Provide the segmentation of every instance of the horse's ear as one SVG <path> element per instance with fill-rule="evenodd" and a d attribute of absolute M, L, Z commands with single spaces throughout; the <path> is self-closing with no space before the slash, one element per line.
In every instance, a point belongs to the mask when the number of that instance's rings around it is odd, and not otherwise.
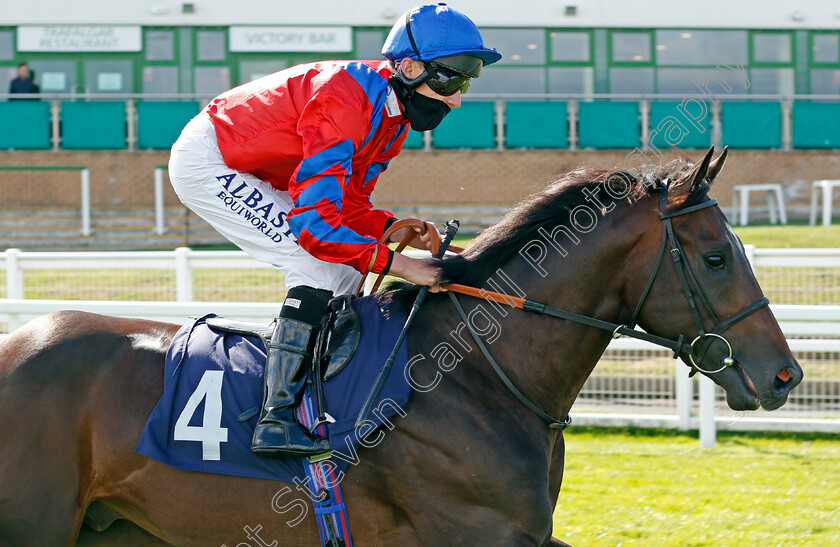
<path fill-rule="evenodd" d="M 693 193 L 703 182 L 707 177 L 712 156 L 714 152 L 714 146 L 712 146 L 707 153 L 701 162 L 682 176 L 679 181 L 680 185 L 687 182 L 689 183 L 689 194 Z"/>
<path fill-rule="evenodd" d="M 714 180 L 719 173 L 723 167 L 726 158 L 728 153 L 728 146 L 725 146 L 723 150 L 719 156 L 714 160 L 710 164 L 708 173 L 707 178 L 711 185 L 714 181 Z"/>

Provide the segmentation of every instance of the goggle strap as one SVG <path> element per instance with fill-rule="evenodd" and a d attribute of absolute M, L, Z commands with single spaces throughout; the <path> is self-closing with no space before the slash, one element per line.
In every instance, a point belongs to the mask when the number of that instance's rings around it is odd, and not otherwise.
<path fill-rule="evenodd" d="M 420 53 L 417 47 L 410 28 L 410 18 L 411 10 L 407 10 L 405 18 L 405 25 L 408 37 L 411 45 L 413 49 L 417 56 L 418 60 L 422 60 Z"/>

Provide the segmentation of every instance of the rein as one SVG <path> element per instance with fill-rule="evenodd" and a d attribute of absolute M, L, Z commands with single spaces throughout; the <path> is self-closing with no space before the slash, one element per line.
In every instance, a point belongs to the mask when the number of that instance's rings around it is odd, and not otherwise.
<path fill-rule="evenodd" d="M 565 310 L 532 300 L 508 295 L 503 293 L 457 284 L 444 284 L 441 288 L 482 299 L 492 298 L 497 302 L 526 311 L 568 320 L 610 332 L 615 339 L 625 336 L 645 341 L 672 350 L 674 358 L 686 355 L 696 371 L 711 374 L 719 372 L 733 364 L 731 346 L 721 334 L 734 324 L 768 305 L 770 301 L 765 297 L 742 309 L 724 320 L 718 320 L 688 264 L 683 258 L 684 252 L 674 230 L 671 219 L 717 205 L 718 201 L 713 199 L 672 212 L 666 212 L 668 183 L 660 189 L 660 217 L 663 227 L 663 234 L 658 255 L 644 290 L 629 321 L 625 324 L 618 324 Z M 681 334 L 674 340 L 635 329 L 636 321 L 649 294 L 664 257 L 668 250 L 676 269 L 685 296 L 687 300 L 699 334 L 691 343 L 686 343 L 685 335 Z M 697 343 L 709 337 L 723 340 L 729 349 L 729 356 L 723 359 L 723 366 L 715 370 L 703 370 L 695 362 L 694 355 L 700 362 L 708 349 L 708 343 L 696 352 Z M 711 331 L 706 331 L 696 303 L 695 295 L 700 300 L 704 308 L 716 324 Z"/>
<path fill-rule="evenodd" d="M 571 422 L 569 415 L 563 420 L 557 420 L 535 404 L 515 386 L 496 361 L 469 321 L 456 293 L 483 299 L 490 298 L 497 302 L 525 311 L 572 321 L 588 326 L 611 332 L 614 339 L 626 336 L 649 342 L 671 350 L 675 359 L 681 356 L 687 357 L 693 368 L 690 375 L 700 372 L 708 375 L 718 373 L 735 364 L 731 345 L 722 334 L 731 326 L 767 306 L 770 302 L 765 296 L 723 320 L 718 319 L 684 256 L 684 251 L 673 228 L 672 219 L 718 205 L 718 201 L 713 199 L 669 212 L 667 210 L 667 195 L 670 181 L 666 181 L 659 190 L 660 220 L 662 224 L 662 238 L 659 251 L 649 278 L 629 321 L 624 324 L 618 324 L 565 310 L 533 300 L 458 284 L 445 284 L 440 287 L 446 289 L 455 307 L 483 354 L 509 391 L 526 407 L 548 424 L 548 428 L 564 430 Z M 650 292 L 667 250 L 670 255 L 699 334 L 688 344 L 685 337 L 682 333 L 674 340 L 635 329 L 637 319 Z M 699 365 L 715 338 L 727 345 L 728 355 L 721 360 L 721 366 L 713 370 L 702 369 Z M 711 331 L 706 331 L 697 303 L 698 299 L 715 324 Z M 432 237 L 432 248 L 439 249 L 439 243 Z M 403 245 L 414 236 L 410 233 Z"/>

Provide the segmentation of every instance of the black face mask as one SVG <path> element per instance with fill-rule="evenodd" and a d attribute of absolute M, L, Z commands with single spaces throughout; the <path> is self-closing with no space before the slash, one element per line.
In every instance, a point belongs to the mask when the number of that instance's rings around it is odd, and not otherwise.
<path fill-rule="evenodd" d="M 405 83 L 393 76 L 389 80 L 403 106 L 405 114 L 409 121 L 412 129 L 422 132 L 436 128 L 451 109 L 447 104 L 442 101 L 409 90 Z"/>

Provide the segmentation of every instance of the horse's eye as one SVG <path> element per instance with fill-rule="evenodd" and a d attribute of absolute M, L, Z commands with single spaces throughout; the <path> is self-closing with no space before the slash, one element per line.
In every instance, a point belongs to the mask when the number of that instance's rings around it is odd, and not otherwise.
<path fill-rule="evenodd" d="M 723 269 L 725 265 L 725 259 L 720 255 L 710 255 L 706 257 L 706 262 L 709 267 L 717 269 Z"/>

